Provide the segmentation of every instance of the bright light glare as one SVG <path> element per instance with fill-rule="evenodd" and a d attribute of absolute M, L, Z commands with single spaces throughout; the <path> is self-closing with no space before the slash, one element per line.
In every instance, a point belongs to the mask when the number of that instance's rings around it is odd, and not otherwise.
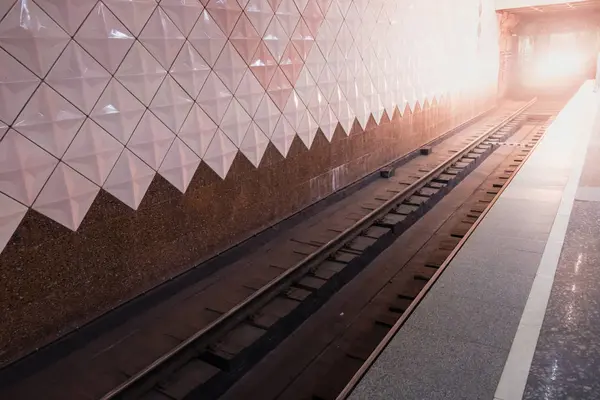
<path fill-rule="evenodd" d="M 558 80 L 576 76 L 584 73 L 585 63 L 586 59 L 584 54 L 576 49 L 565 49 L 561 50 L 550 51 L 540 56 L 537 60 L 531 72 L 531 77 L 536 81 L 548 82 L 554 80 Z"/>

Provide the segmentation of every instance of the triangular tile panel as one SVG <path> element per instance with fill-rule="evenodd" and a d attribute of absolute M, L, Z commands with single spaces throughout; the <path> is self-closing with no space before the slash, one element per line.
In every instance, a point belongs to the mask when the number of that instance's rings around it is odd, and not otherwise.
<path fill-rule="evenodd" d="M 297 91 L 293 91 L 289 97 L 286 105 L 284 109 L 283 113 L 285 117 L 293 128 L 293 129 L 298 130 L 300 126 L 301 119 L 303 118 L 306 111 L 306 107 L 300 99 L 296 92 Z"/>
<path fill-rule="evenodd" d="M 249 161 L 257 168 L 259 165 L 269 143 L 269 140 L 262 131 L 255 123 L 251 123 L 247 131 L 243 141 L 240 147 L 240 150 Z"/>
<path fill-rule="evenodd" d="M 99 191 L 99 187 L 63 163 L 59 163 L 47 182 L 33 205 L 33 209 L 74 231 L 76 231 L 83 220 Z"/>
<path fill-rule="evenodd" d="M 295 86 L 295 90 L 302 101 L 306 106 L 311 101 L 313 91 L 315 90 L 317 85 L 310 73 L 306 64 L 302 69 L 296 82 Z"/>
<path fill-rule="evenodd" d="M 269 25 L 267 29 L 263 35 L 263 41 L 277 62 L 281 60 L 283 53 L 289 42 L 289 37 L 280 23 L 277 18 L 274 18 Z"/>
<path fill-rule="evenodd" d="M 282 68 L 278 68 L 275 73 L 269 85 L 267 92 L 268 94 L 279 109 L 280 109 L 282 112 L 293 89 L 290 83 L 281 69 Z"/>
<path fill-rule="evenodd" d="M 281 111 L 277 107 L 268 95 L 262 97 L 263 98 L 254 116 L 254 120 L 259 127 L 267 136 L 267 137 L 271 137 L 279 119 L 281 115 Z"/>
<path fill-rule="evenodd" d="M 296 82 L 304 64 L 302 59 L 300 55 L 294 46 L 290 43 L 286 49 L 283 55 L 280 63 L 280 67 L 290 83 L 294 83 Z"/>
<path fill-rule="evenodd" d="M 94 6 L 96 2 L 92 1 L 70 0 L 36 0 L 36 3 L 66 31 L 71 35 L 74 35 L 77 30 L 81 25 L 86 17 Z"/>
<path fill-rule="evenodd" d="M 102 2 L 98 2 L 96 6 L 89 15 L 77 33 L 74 39 L 103 66 L 110 72 L 114 73 L 121 63 L 134 42 L 133 34 L 122 24 Z"/>
<path fill-rule="evenodd" d="M 317 45 L 320 49 L 323 56 L 327 57 L 329 53 L 334 45 L 336 36 L 337 33 L 332 31 L 332 29 L 327 23 L 323 23 L 319 30 L 319 33 L 315 36 L 316 40 L 315 40 Z"/>
<path fill-rule="evenodd" d="M 252 59 L 261 40 L 261 37 L 256 30 L 246 15 L 242 14 L 233 30 L 229 39 L 246 63 L 250 64 Z"/>
<path fill-rule="evenodd" d="M 286 118 L 280 118 L 275 128 L 271 138 L 271 141 L 273 144 L 282 155 L 282 156 L 286 158 L 296 133 L 292 127 L 289 123 Z"/>
<path fill-rule="evenodd" d="M 85 116 L 70 103 L 65 100 L 46 84 L 41 84 L 15 121 L 12 127 L 58 158 L 63 155 L 71 141 L 83 123 Z"/>
<path fill-rule="evenodd" d="M 230 35 L 236 23 L 242 12 L 242 9 L 236 0 L 210 0 L 206 7 L 206 8 L 224 33 L 228 36 Z"/>
<path fill-rule="evenodd" d="M 86 114 L 90 113 L 101 94 L 111 78 L 110 74 L 81 47 L 72 40 L 52 68 L 45 81 L 49 85 Z"/>
<path fill-rule="evenodd" d="M 292 42 L 294 46 L 298 52 L 302 60 L 306 60 L 311 49 L 314 43 L 315 38 L 305 21 L 301 19 L 298 24 L 294 32 L 291 37 Z"/>
<path fill-rule="evenodd" d="M 210 14 L 205 9 L 202 13 L 196 24 L 188 37 L 188 39 L 199 53 L 209 64 L 212 68 L 228 39 L 215 22 Z"/>
<path fill-rule="evenodd" d="M 256 52 L 249 65 L 251 70 L 259 82 L 263 87 L 266 90 L 277 68 L 277 62 L 271 54 L 264 42 L 261 42 L 258 47 Z"/>
<path fill-rule="evenodd" d="M 320 89 L 316 88 L 311 95 L 311 99 L 307 105 L 308 110 L 312 115 L 315 120 L 320 122 L 324 112 L 325 112 L 328 105 L 327 100 L 323 94 Z"/>
<path fill-rule="evenodd" d="M 115 76 L 133 95 L 146 105 L 148 106 L 166 75 L 166 71 L 140 43 L 136 42 L 131 49 L 123 61 Z"/>
<path fill-rule="evenodd" d="M 121 84 L 114 77 L 109 83 L 90 115 L 92 119 L 123 144 L 126 144 L 145 111 L 145 106 L 140 102 Z"/>
<path fill-rule="evenodd" d="M 7 125 L 1 121 L 0 122 L 0 142 L 4 137 L 4 136 L 8 131 L 8 125 Z"/>
<path fill-rule="evenodd" d="M 102 188 L 133 209 L 137 210 L 143 198 L 155 175 L 155 172 L 139 158 L 126 148 L 118 160 Z"/>
<path fill-rule="evenodd" d="M 189 95 L 195 99 L 200 91 L 210 72 L 210 67 L 191 44 L 187 40 L 170 69 L 170 74 Z"/>
<path fill-rule="evenodd" d="M 103 184 L 122 151 L 124 146 L 90 119 L 87 119 L 68 149 L 63 158 L 64 162 L 93 182 L 100 186 Z"/>
<path fill-rule="evenodd" d="M 6 52 L 0 49 L 0 120 L 7 124 L 11 124 L 17 116 L 27 101 L 39 84 L 41 80 Z"/>
<path fill-rule="evenodd" d="M 168 152 L 158 172 L 162 176 L 181 192 L 185 193 L 200 163 L 200 158 L 193 152 L 178 138 L 176 138 Z"/>
<path fill-rule="evenodd" d="M 292 35 L 300 18 L 300 13 L 297 8 L 293 0 L 282 0 L 276 12 L 277 19 L 278 19 L 288 36 Z"/>
<path fill-rule="evenodd" d="M 322 71 L 326 64 L 325 58 L 321 52 L 320 48 L 317 46 L 313 46 L 309 53 L 309 54 L 305 61 L 305 64 L 314 80 L 318 79 Z"/>
<path fill-rule="evenodd" d="M 297 133 L 299 137 L 307 148 L 310 149 L 316 135 L 318 129 L 318 125 L 310 113 L 311 112 L 306 111 L 301 119 Z"/>
<path fill-rule="evenodd" d="M 274 16 L 274 12 L 267 0 L 249 0 L 245 7 L 245 13 L 255 28 L 258 34 L 262 37 Z"/>
<path fill-rule="evenodd" d="M 203 160 L 217 175 L 223 179 L 225 179 L 232 164 L 237 154 L 238 150 L 237 148 L 225 134 L 220 130 L 218 130 L 210 144 L 203 158 Z"/>
<path fill-rule="evenodd" d="M 329 106 L 326 106 L 321 116 L 321 120 L 319 122 L 319 126 L 321 129 L 327 140 L 331 142 L 335 129 L 337 125 L 338 121 L 335 115 Z"/>
<path fill-rule="evenodd" d="M 10 129 L 0 142 L 0 192 L 1 192 L 28 206 L 32 204 L 57 164 L 58 160 L 42 149 L 15 131 Z"/>
<path fill-rule="evenodd" d="M 249 115 L 254 116 L 265 92 L 264 89 L 250 70 L 247 70 L 239 85 L 235 94 L 235 96 L 240 103 L 248 113 Z"/>
<path fill-rule="evenodd" d="M 127 145 L 127 147 L 153 169 L 157 171 L 175 137 L 173 133 L 155 116 L 151 112 L 147 111 L 142 118 L 139 124 L 136 128 Z"/>
<path fill-rule="evenodd" d="M 302 16 L 313 36 L 316 37 L 325 18 L 323 13 L 318 5 L 317 0 L 308 0 L 307 4 L 303 12 L 302 11 Z"/>
<path fill-rule="evenodd" d="M 161 64 L 167 70 L 169 70 L 185 41 L 185 38 L 168 16 L 159 6 L 153 13 L 147 23 L 144 27 L 138 38 L 143 44 Z"/>
<path fill-rule="evenodd" d="M 220 129 L 226 134 L 237 147 L 240 147 L 241 143 L 248 128 L 252 120 L 250 116 L 246 112 L 240 103 L 234 98 L 230 104 L 226 112 L 220 125 Z"/>
<path fill-rule="evenodd" d="M 160 6 L 168 15 L 182 33 L 187 37 L 190 33 L 204 8 L 204 6 L 198 0 L 160 0 Z"/>
<path fill-rule="evenodd" d="M 0 22 L 0 46 L 15 57 L 42 79 L 49 70 L 69 41 L 69 35 L 61 28 L 39 7 L 31 1 L 25 0 L 19 0 L 15 4 Z"/>
<path fill-rule="evenodd" d="M 0 194 L 0 254 L 7 244 L 23 218 L 27 212 L 28 208 L 7 196 L 1 193 Z"/>
<path fill-rule="evenodd" d="M 232 92 L 235 92 L 247 68 L 247 64 L 245 62 L 240 56 L 234 46 L 228 41 L 214 66 L 214 70 L 228 89 Z"/>
<path fill-rule="evenodd" d="M 10 1 L 6 1 L 0 2 L 0 20 L 4 17 L 13 6 L 16 2 L 16 0 L 8 0 Z"/>
<path fill-rule="evenodd" d="M 161 85 L 150 105 L 150 110 L 174 133 L 178 132 L 186 118 L 194 102 L 189 96 L 176 82 L 171 76 L 167 76 Z"/>
<path fill-rule="evenodd" d="M 299 12 L 302 13 L 306 7 L 308 0 L 294 0 L 294 2 Z"/>
<path fill-rule="evenodd" d="M 199 157 L 203 157 L 205 152 L 213 138 L 217 129 L 217 125 L 210 118 L 196 103 L 190 111 L 187 118 L 177 136 L 182 139 Z"/>
<path fill-rule="evenodd" d="M 223 116 L 229 105 L 233 96 L 227 88 L 215 73 L 211 72 L 204 85 L 196 101 L 214 122 L 218 124 L 222 121 Z"/>
<path fill-rule="evenodd" d="M 326 99 L 330 98 L 333 92 L 333 91 L 337 84 L 336 78 L 329 66 L 325 66 L 320 75 L 317 81 L 319 87 Z"/>
<path fill-rule="evenodd" d="M 138 36 L 147 22 L 157 5 L 156 0 L 102 0 L 120 20 L 132 31 L 134 35 Z"/>

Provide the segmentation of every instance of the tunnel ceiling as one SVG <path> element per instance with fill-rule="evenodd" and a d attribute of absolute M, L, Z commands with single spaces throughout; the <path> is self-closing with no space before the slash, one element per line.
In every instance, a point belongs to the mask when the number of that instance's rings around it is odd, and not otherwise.
<path fill-rule="evenodd" d="M 513 8 L 509 10 L 512 13 L 524 18 L 546 16 L 555 16 L 561 14 L 583 14 L 592 12 L 593 13 L 600 12 L 600 0 L 583 0 L 585 1 L 567 2 L 560 4 L 541 5 L 535 6 L 529 6 L 517 8 Z"/>

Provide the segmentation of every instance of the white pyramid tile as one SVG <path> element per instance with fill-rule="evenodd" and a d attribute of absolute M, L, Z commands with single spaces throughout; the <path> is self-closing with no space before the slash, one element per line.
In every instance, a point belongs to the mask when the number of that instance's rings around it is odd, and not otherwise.
<path fill-rule="evenodd" d="M 270 98 L 269 96 L 264 96 L 260 104 L 254 117 L 254 121 L 259 127 L 267 136 L 267 137 L 271 137 L 279 119 L 281 115 L 281 112 Z"/>
<path fill-rule="evenodd" d="M 258 80 L 262 87 L 266 90 L 277 68 L 277 62 L 271 54 L 264 42 L 261 42 L 258 47 L 256 52 L 252 58 L 250 64 L 250 69 Z"/>
<path fill-rule="evenodd" d="M 185 193 L 200 163 L 200 158 L 193 152 L 177 137 L 168 151 L 158 173 L 162 176 L 180 191 Z"/>
<path fill-rule="evenodd" d="M 245 62 L 240 56 L 232 43 L 228 41 L 214 66 L 214 70 L 228 89 L 233 93 L 237 88 L 247 68 L 247 64 Z"/>
<path fill-rule="evenodd" d="M 37 196 L 58 162 L 58 160 L 24 137 L 13 130 L 9 130 L 0 143 L 0 192 L 8 195 L 26 205 L 30 206 Z"/>
<path fill-rule="evenodd" d="M 223 179 L 225 179 L 234 160 L 237 154 L 238 150 L 237 148 L 225 134 L 220 130 L 218 130 L 210 144 L 203 158 L 203 160 L 217 175 Z"/>
<path fill-rule="evenodd" d="M 286 49 L 280 63 L 280 67 L 283 72 L 290 83 L 294 83 L 296 82 L 304 64 L 302 59 L 300 55 L 291 42 Z"/>
<path fill-rule="evenodd" d="M 250 70 L 247 70 L 238 87 L 235 96 L 240 103 L 251 116 L 254 116 L 265 92 L 263 88 Z"/>
<path fill-rule="evenodd" d="M 301 119 L 302 119 L 306 111 L 306 107 L 297 94 L 294 90 L 289 97 L 285 107 L 283 113 L 285 117 L 293 128 L 293 129 L 298 130 L 300 126 Z"/>
<path fill-rule="evenodd" d="M 267 0 L 249 0 L 245 7 L 245 13 L 248 17 L 255 28 L 258 34 L 262 37 L 274 16 L 274 12 Z"/>
<path fill-rule="evenodd" d="M 110 72 L 114 73 L 121 63 L 134 42 L 134 37 L 127 29 L 102 2 L 98 2 L 96 6 L 84 22 L 75 36 L 75 40 L 103 66 Z"/>
<path fill-rule="evenodd" d="M 64 162 L 90 180 L 98 185 L 103 184 L 122 151 L 124 146 L 95 123 L 91 119 L 87 119 L 71 144 L 63 158 Z"/>
<path fill-rule="evenodd" d="M 90 115 L 92 119 L 119 141 L 124 144 L 128 141 L 130 137 L 145 111 L 145 106 L 140 102 L 121 84 L 114 77 L 109 83 Z"/>
<path fill-rule="evenodd" d="M 71 41 L 65 50 L 54 65 L 47 77 L 45 81 L 49 85 L 86 114 L 90 112 L 111 78 L 110 74 L 75 42 Z"/>
<path fill-rule="evenodd" d="M 212 68 L 228 39 L 215 22 L 210 14 L 205 9 L 202 13 L 196 24 L 189 35 L 188 39 L 199 53 L 208 63 Z"/>
<path fill-rule="evenodd" d="M 126 148 L 118 160 L 102 188 L 133 209 L 137 210 L 143 198 L 155 175 L 154 171 L 139 158 Z"/>
<path fill-rule="evenodd" d="M 210 0 L 206 6 L 206 8 L 214 19 L 217 24 L 226 35 L 229 36 L 242 12 L 242 9 L 236 0 Z"/>
<path fill-rule="evenodd" d="M 0 20 L 4 17 L 6 13 L 10 10 L 16 1 L 17 0 L 7 0 L 9 1 L 4 1 L 0 3 Z"/>
<path fill-rule="evenodd" d="M 277 18 L 273 18 L 267 29 L 263 35 L 263 40 L 270 52 L 273 56 L 277 62 L 279 62 L 289 42 L 289 37 L 280 23 Z"/>
<path fill-rule="evenodd" d="M 192 108 L 187 118 L 177 136 L 186 143 L 199 157 L 203 157 L 208 147 L 214 136 L 217 129 L 217 125 L 209 117 L 196 103 Z"/>
<path fill-rule="evenodd" d="M 294 0 L 294 2 L 299 12 L 302 13 L 306 7 L 308 0 Z"/>
<path fill-rule="evenodd" d="M 142 118 L 139 124 L 136 128 L 127 145 L 127 147 L 153 169 L 157 171 L 175 137 L 173 133 L 155 116 L 151 112 L 147 111 Z"/>
<path fill-rule="evenodd" d="M 177 57 L 169 73 L 189 95 L 195 99 L 200 91 L 210 72 L 210 68 L 206 62 L 189 42 L 186 42 Z"/>
<path fill-rule="evenodd" d="M 292 127 L 288 122 L 286 118 L 280 118 L 275 128 L 271 138 L 271 141 L 273 144 L 282 155 L 282 156 L 286 158 L 296 133 Z"/>
<path fill-rule="evenodd" d="M 156 0 L 102 0 L 120 20 L 132 31 L 135 36 L 139 35 L 142 29 L 150 17 L 157 5 Z"/>
<path fill-rule="evenodd" d="M 85 178 L 67 165 L 61 162 L 54 171 L 33 205 L 33 209 L 74 231 L 76 231 L 83 220 L 99 191 L 99 187 Z"/>
<path fill-rule="evenodd" d="M 317 0 L 319 7 L 323 13 L 325 15 L 326 15 L 332 0 Z"/>
<path fill-rule="evenodd" d="M 136 41 L 119 68 L 115 76 L 127 89 L 143 103 L 148 106 L 166 75 L 166 71 L 139 42 Z"/>
<path fill-rule="evenodd" d="M 11 124 L 17 116 L 31 95 L 39 85 L 40 81 L 37 77 L 2 49 L 0 49 L 0 120 L 7 124 Z"/>
<path fill-rule="evenodd" d="M 4 136 L 8 131 L 8 125 L 7 125 L 1 121 L 0 122 L 0 141 L 2 140 Z"/>
<path fill-rule="evenodd" d="M 45 84 L 41 84 L 15 121 L 12 127 L 58 158 L 63 155 L 69 144 L 83 123 L 85 116 L 71 104 L 65 100 L 57 93 Z"/>
<path fill-rule="evenodd" d="M 240 150 L 249 161 L 250 161 L 257 169 L 267 148 L 269 143 L 269 140 L 258 126 L 255 123 L 251 123 L 246 133 L 243 141 L 240 147 Z"/>
<path fill-rule="evenodd" d="M 143 44 L 160 63 L 167 70 L 169 70 L 185 41 L 185 38 L 168 16 L 159 6 L 152 14 L 150 18 L 140 34 L 138 38 Z"/>
<path fill-rule="evenodd" d="M 307 66 L 308 70 L 312 76 L 315 80 L 319 77 L 322 71 L 326 64 L 326 61 L 318 46 L 313 46 L 309 53 L 309 54 L 305 61 L 305 65 Z"/>
<path fill-rule="evenodd" d="M 166 12 L 177 27 L 185 36 L 189 35 L 192 29 L 204 8 L 204 6 L 197 0 L 160 0 L 160 7 Z"/>
<path fill-rule="evenodd" d="M 320 75 L 317 81 L 319 87 L 326 99 L 330 98 L 337 83 L 335 76 L 329 66 L 325 66 Z"/>
<path fill-rule="evenodd" d="M 282 71 L 281 68 L 278 68 L 273 77 L 268 88 L 267 92 L 273 101 L 282 112 L 291 93 L 293 89 L 291 85 Z"/>
<path fill-rule="evenodd" d="M 302 16 L 311 32 L 316 37 L 323 23 L 325 18 L 316 0 L 308 0 L 308 1 L 304 10 L 302 13 Z"/>
<path fill-rule="evenodd" d="M 28 208 L 7 196 L 1 193 L 0 194 L 0 255 L 3 250 L 9 241 L 25 215 L 28 209 Z"/>
<path fill-rule="evenodd" d="M 352 2 L 352 0 L 336 0 L 335 2 L 339 8 L 342 15 L 345 16 L 346 16 L 347 13 L 350 6 Z"/>
<path fill-rule="evenodd" d="M 309 72 L 308 67 L 305 65 L 302 69 L 296 82 L 295 86 L 295 90 L 302 101 L 306 105 L 309 103 L 312 97 L 312 94 L 315 89 L 317 85 L 315 81 Z"/>
<path fill-rule="evenodd" d="M 252 120 L 250 116 L 246 112 L 240 103 L 234 98 L 230 104 L 226 112 L 220 125 L 220 129 L 226 134 L 237 147 L 240 147 L 245 134 Z"/>
<path fill-rule="evenodd" d="M 229 39 L 244 60 L 249 64 L 251 63 L 252 57 L 255 53 L 257 48 L 261 41 L 261 37 L 256 30 L 246 15 L 242 14 L 233 30 Z"/>
<path fill-rule="evenodd" d="M 297 133 L 299 137 L 307 148 L 310 149 L 318 129 L 318 125 L 312 116 L 310 112 L 306 111 L 301 119 L 301 120 Z"/>
<path fill-rule="evenodd" d="M 344 56 L 339 48 L 336 43 L 333 47 L 328 57 L 327 62 L 329 67 L 333 73 L 336 78 L 340 76 L 342 72 L 346 65 L 346 60 Z"/>
<path fill-rule="evenodd" d="M 331 142 L 333 136 L 337 125 L 338 121 L 335 115 L 329 106 L 326 106 L 319 122 L 319 126 L 327 139 L 327 140 Z"/>
<path fill-rule="evenodd" d="M 324 57 L 327 57 L 333 46 L 334 45 L 337 32 L 332 31 L 332 29 L 329 24 L 323 23 L 319 30 L 319 32 L 316 36 L 316 43 Z"/>
<path fill-rule="evenodd" d="M 300 18 L 300 14 L 293 0 L 282 0 L 276 12 L 277 19 L 278 19 L 285 31 L 288 36 L 292 35 Z"/>
<path fill-rule="evenodd" d="M 218 124 L 222 121 L 223 116 L 229 105 L 233 96 L 231 93 L 214 72 L 211 72 L 204 85 L 196 101 L 214 122 Z"/>
<path fill-rule="evenodd" d="M 0 46 L 20 61 L 27 67 L 40 77 L 44 77 L 69 41 L 69 35 L 57 25 L 41 8 L 31 1 L 27 0 L 18 0 L 0 23 Z"/>
<path fill-rule="evenodd" d="M 340 29 L 343 22 L 343 16 L 340 11 L 339 7 L 329 7 L 325 15 L 325 20 L 329 26 L 335 38 Z"/>
<path fill-rule="evenodd" d="M 77 30 L 81 25 L 86 17 L 94 6 L 96 1 L 66 0 L 36 0 L 36 3 L 51 17 L 66 31 L 71 35 L 74 35 Z"/>
<path fill-rule="evenodd" d="M 294 32 L 291 37 L 292 42 L 294 46 L 298 52 L 302 60 L 306 60 L 307 57 L 314 44 L 315 39 L 304 19 L 301 19 L 298 24 Z"/>
<path fill-rule="evenodd" d="M 172 132 L 177 133 L 185 120 L 190 109 L 194 103 L 187 93 L 181 89 L 181 88 L 171 76 L 167 76 L 160 87 L 150 105 L 150 109 Z"/>
<path fill-rule="evenodd" d="M 312 92 L 311 99 L 308 104 L 307 107 L 309 111 L 312 115 L 315 120 L 320 122 L 324 112 L 325 112 L 328 105 L 325 97 L 321 91 L 317 88 Z"/>

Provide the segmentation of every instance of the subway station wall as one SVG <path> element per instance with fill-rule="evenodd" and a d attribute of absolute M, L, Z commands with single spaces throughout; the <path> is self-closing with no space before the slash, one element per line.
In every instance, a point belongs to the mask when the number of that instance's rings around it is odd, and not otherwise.
<path fill-rule="evenodd" d="M 493 1 L 412 0 L 3 0 L 0 4 L 0 310 L 0 359 L 2 364 L 73 329 L 239 241 L 351 183 L 495 104 L 498 67 L 498 30 Z"/>

